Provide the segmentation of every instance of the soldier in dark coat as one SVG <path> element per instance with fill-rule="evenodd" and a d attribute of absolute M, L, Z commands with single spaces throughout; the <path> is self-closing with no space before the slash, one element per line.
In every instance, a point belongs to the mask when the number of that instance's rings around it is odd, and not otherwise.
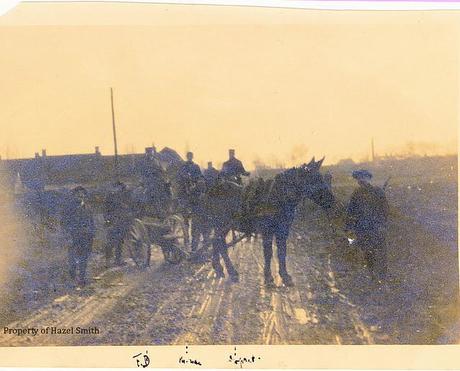
<path fill-rule="evenodd" d="M 370 182 L 372 175 L 368 170 L 359 170 L 353 172 L 352 176 L 358 181 L 359 186 L 353 193 L 348 204 L 346 229 L 355 232 L 357 245 L 362 248 L 365 254 L 368 267 L 373 275 L 379 280 L 385 279 L 387 271 L 387 261 L 385 240 L 389 206 L 383 189 L 372 185 Z"/>
<path fill-rule="evenodd" d="M 179 177 L 183 180 L 188 180 L 194 182 L 195 182 L 201 178 L 202 178 L 202 175 L 200 167 L 193 161 L 193 154 L 192 152 L 188 152 L 186 156 L 187 160 L 182 166 L 180 170 L 179 171 Z"/>
<path fill-rule="evenodd" d="M 140 176 L 144 185 L 147 187 L 153 183 L 158 179 L 162 179 L 166 177 L 164 169 L 163 169 L 159 160 L 156 155 L 156 153 L 153 148 L 147 148 L 145 155 L 140 164 L 139 173 Z"/>
<path fill-rule="evenodd" d="M 241 161 L 236 158 L 234 149 L 229 149 L 229 159 L 223 164 L 221 172 L 222 175 L 229 178 L 235 179 L 238 184 L 242 184 L 241 176 L 248 176 L 251 174 L 246 171 Z"/>
<path fill-rule="evenodd" d="M 113 256 L 113 251 L 115 248 L 115 265 L 122 265 L 122 250 L 123 242 L 128 232 L 132 220 L 131 213 L 131 201 L 130 196 L 125 184 L 121 182 L 116 182 L 114 185 L 114 191 L 109 193 L 104 201 L 104 217 L 107 228 L 107 241 L 105 247 L 106 266 L 110 266 L 110 261 Z"/>
<path fill-rule="evenodd" d="M 195 216 L 201 216 L 202 213 L 201 208 L 201 204 L 199 198 L 203 191 L 202 185 L 205 187 L 203 175 L 200 168 L 193 160 L 193 152 L 188 152 L 186 156 L 187 160 L 178 171 L 179 190 L 178 199 L 187 225 L 189 224 L 193 214 L 195 221 L 197 220 Z M 191 247 L 194 252 L 198 245 L 200 233 L 200 229 L 196 222 L 192 221 L 191 230 Z"/>
<path fill-rule="evenodd" d="M 203 176 L 200 168 L 193 160 L 193 152 L 188 152 L 186 156 L 187 160 L 181 167 L 178 172 L 179 194 L 179 199 L 181 204 L 183 208 L 188 209 L 190 202 L 190 198 L 193 197 L 193 189 L 197 184 L 201 180 L 203 180 Z"/>
<path fill-rule="evenodd" d="M 88 261 L 92 250 L 92 246 L 95 234 L 95 226 L 92 213 L 87 204 L 88 192 L 83 187 L 79 186 L 72 190 L 70 199 L 68 205 L 64 209 L 62 217 L 62 223 L 63 227 L 70 236 L 71 243 L 68 249 L 69 271 L 71 279 L 76 281 L 79 286 L 84 286 L 86 283 L 86 273 Z"/>
<path fill-rule="evenodd" d="M 219 173 L 219 171 L 213 167 L 212 162 L 208 162 L 208 166 L 203 172 L 203 176 L 204 176 L 207 188 L 208 189 L 215 185 L 218 179 Z"/>

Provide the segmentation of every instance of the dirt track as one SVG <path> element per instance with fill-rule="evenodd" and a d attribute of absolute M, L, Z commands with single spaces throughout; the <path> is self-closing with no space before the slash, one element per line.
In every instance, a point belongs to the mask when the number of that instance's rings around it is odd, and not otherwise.
<path fill-rule="evenodd" d="M 436 280 L 436 270 L 441 276 L 448 274 L 442 261 L 433 260 L 431 266 L 417 268 L 431 270 L 433 274 L 426 282 L 402 273 L 406 267 L 398 251 L 401 247 L 399 225 L 390 236 L 390 282 L 383 286 L 373 283 L 357 252 L 336 244 L 322 214 L 316 211 L 307 222 L 299 222 L 292 232 L 289 244 L 288 268 L 296 283 L 294 288 L 283 287 L 276 274 L 277 289 L 266 289 L 263 284 L 263 261 L 261 241 L 255 240 L 241 243 L 232 248 L 231 255 L 240 273 L 240 283 L 232 284 L 226 279 L 216 279 L 209 263 L 195 264 L 187 261 L 175 266 L 164 263 L 159 251 L 152 256 L 153 266 L 142 273 L 130 265 L 100 272 L 93 266 L 93 279 L 91 285 L 82 291 L 68 290 L 63 295 L 48 298 L 48 302 L 32 313 L 25 311 L 25 319 L 7 325 L 11 327 L 97 327 L 101 332 L 97 335 L 46 335 L 28 336 L 0 335 L 0 345 L 70 345 L 111 344 L 115 345 L 152 344 L 361 344 L 384 343 L 436 343 L 449 323 L 452 287 L 444 284 L 443 290 L 428 284 L 428 280 Z M 431 248 L 440 248 L 427 242 L 425 235 L 421 240 Z M 423 233 L 418 230 L 412 238 L 408 233 L 409 240 Z M 273 273 L 278 272 L 274 264 Z"/>

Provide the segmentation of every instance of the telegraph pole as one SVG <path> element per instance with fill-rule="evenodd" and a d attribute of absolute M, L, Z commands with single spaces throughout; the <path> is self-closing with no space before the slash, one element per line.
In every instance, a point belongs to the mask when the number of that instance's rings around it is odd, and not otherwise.
<path fill-rule="evenodd" d="M 111 100 L 112 120 L 113 136 L 114 144 L 115 164 L 115 173 L 117 179 L 118 177 L 118 155 L 117 140 L 116 133 L 115 116 L 114 111 L 113 92 L 113 88 L 110 88 L 111 94 Z"/>
<path fill-rule="evenodd" d="M 374 162 L 375 160 L 374 144 L 374 139 L 372 136 L 371 141 L 371 161 Z"/>

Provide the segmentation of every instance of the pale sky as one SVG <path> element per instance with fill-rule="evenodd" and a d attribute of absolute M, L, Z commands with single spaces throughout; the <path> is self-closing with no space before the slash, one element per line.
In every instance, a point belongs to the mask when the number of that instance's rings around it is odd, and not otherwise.
<path fill-rule="evenodd" d="M 0 98 L 0 153 L 2 157 L 29 157 L 46 147 L 48 154 L 89 153 L 98 145 L 103 154 L 113 154 L 109 87 L 114 87 L 119 153 L 140 152 L 153 143 L 159 148 L 170 146 L 182 154 L 187 149 L 194 151 L 199 164 L 211 160 L 218 164 L 226 159 L 228 148 L 234 148 L 249 169 L 257 159 L 269 164 L 294 165 L 325 154 L 327 164 L 348 156 L 358 160 L 370 154 L 370 137 L 374 137 L 377 153 L 407 151 L 409 141 L 417 151 L 435 154 L 455 152 L 457 147 L 459 46 L 458 27 L 459 16 L 438 12 L 337 12 L 278 9 L 134 4 L 88 4 L 22 4 L 0 19 Z"/>

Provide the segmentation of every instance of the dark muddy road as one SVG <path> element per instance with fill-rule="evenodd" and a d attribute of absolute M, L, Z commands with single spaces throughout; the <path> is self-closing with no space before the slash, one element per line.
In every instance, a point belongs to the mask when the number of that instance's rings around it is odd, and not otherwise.
<path fill-rule="evenodd" d="M 97 327 L 100 334 L 84 335 L 79 334 L 23 336 L 0 334 L 0 346 L 68 345 L 201 344 L 347 344 L 438 343 L 455 321 L 456 310 L 455 297 L 456 288 L 452 249 L 445 246 L 431 234 L 408 220 L 400 218 L 391 225 L 389 237 L 390 255 L 389 259 L 390 279 L 386 284 L 380 285 L 372 281 L 359 251 L 344 245 L 331 230 L 323 214 L 318 211 L 311 211 L 307 218 L 300 215 L 291 235 L 288 248 L 288 266 L 296 284 L 293 288 L 284 287 L 276 275 L 277 289 L 266 289 L 263 284 L 263 257 L 260 239 L 240 243 L 231 249 L 231 256 L 240 273 L 240 283 L 232 284 L 228 279 L 216 279 L 209 263 L 198 264 L 186 261 L 178 265 L 165 264 L 159 250 L 152 255 L 152 267 L 142 272 L 131 265 L 102 271 L 96 266 L 97 255 L 93 260 L 91 285 L 83 290 L 67 289 L 61 292 L 49 291 L 46 298 L 37 298 L 37 303 L 21 309 L 21 319 L 7 324 L 11 328 L 43 327 L 52 326 L 60 328 Z M 277 272 L 276 262 L 272 272 Z"/>

